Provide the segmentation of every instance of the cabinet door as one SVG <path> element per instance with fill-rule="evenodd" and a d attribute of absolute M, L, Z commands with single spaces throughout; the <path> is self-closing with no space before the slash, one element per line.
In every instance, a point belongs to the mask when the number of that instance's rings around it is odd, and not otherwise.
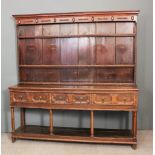
<path fill-rule="evenodd" d="M 96 38 L 96 63 L 97 65 L 110 64 L 114 64 L 115 62 L 115 38 L 113 37 L 98 37 L 100 38 Z"/>
<path fill-rule="evenodd" d="M 42 62 L 42 40 L 40 39 L 20 39 L 19 42 L 19 52 L 20 60 L 20 64 L 30 65 L 31 64 L 35 65 L 36 64 L 41 64 Z"/>
<path fill-rule="evenodd" d="M 133 41 L 133 37 L 117 37 L 116 40 L 116 63 L 119 64 L 132 64 L 134 62 L 133 51 L 134 48 L 132 47 L 134 46 L 133 43 L 134 39 Z"/>
<path fill-rule="evenodd" d="M 17 33 L 19 38 L 20 37 L 30 37 L 41 36 L 42 34 L 42 26 L 40 25 L 33 26 L 31 25 L 32 26 L 28 25 L 26 26 L 18 26 Z"/>
<path fill-rule="evenodd" d="M 66 65 L 76 65 L 78 62 L 78 39 L 76 38 L 65 38 L 61 39 L 61 64 Z"/>
<path fill-rule="evenodd" d="M 79 60 L 79 64 L 82 65 L 87 65 L 94 64 L 94 57 L 95 43 L 95 39 L 91 37 L 90 38 L 86 37 L 82 38 L 79 38 L 79 49 L 78 54 L 79 54 L 78 56 Z"/>
<path fill-rule="evenodd" d="M 46 36 L 59 36 L 59 32 L 60 26 L 59 24 L 54 24 L 50 25 L 43 25 L 43 35 Z"/>
<path fill-rule="evenodd" d="M 60 64 L 60 52 L 59 43 L 59 39 L 43 39 L 43 64 L 52 65 L 52 64 L 55 65 Z"/>

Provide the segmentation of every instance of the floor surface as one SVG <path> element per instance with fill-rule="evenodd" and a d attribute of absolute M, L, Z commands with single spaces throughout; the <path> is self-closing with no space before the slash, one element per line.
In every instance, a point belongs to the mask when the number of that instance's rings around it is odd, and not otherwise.
<path fill-rule="evenodd" d="M 92 144 L 74 143 L 54 142 L 43 141 L 23 140 L 18 140 L 14 143 L 11 142 L 10 134 L 4 133 L 2 133 L 1 140 L 2 155 L 53 155 L 152 155 L 153 153 L 153 134 L 152 130 L 140 130 L 142 131 L 138 131 L 138 143 L 137 148 L 138 149 L 134 150 L 128 145 L 114 145 L 96 144 Z"/>

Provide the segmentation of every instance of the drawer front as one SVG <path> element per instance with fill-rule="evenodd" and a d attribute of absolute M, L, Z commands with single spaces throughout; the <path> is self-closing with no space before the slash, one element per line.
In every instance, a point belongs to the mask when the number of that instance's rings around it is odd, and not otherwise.
<path fill-rule="evenodd" d="M 115 104 L 119 104 L 123 105 L 121 104 L 126 105 L 133 105 L 135 101 L 135 95 L 134 94 L 130 94 L 126 93 L 128 94 L 122 93 L 124 94 L 115 94 L 113 103 Z"/>
<path fill-rule="evenodd" d="M 103 94 L 94 94 L 93 97 L 93 103 L 98 104 L 104 104 L 102 105 L 107 104 L 112 104 L 112 95 L 110 94 L 105 94 L 107 93 Z"/>
<path fill-rule="evenodd" d="M 87 94 L 73 94 L 72 97 L 72 103 L 75 104 L 73 103 L 78 104 L 90 104 L 91 100 L 91 96 Z"/>
<path fill-rule="evenodd" d="M 24 92 L 14 92 L 10 95 L 12 96 L 12 101 L 15 102 L 24 102 L 28 101 L 28 97 L 26 93 Z"/>
<path fill-rule="evenodd" d="M 34 93 L 29 93 L 29 95 L 31 99 L 32 102 L 45 103 L 49 103 L 50 101 L 50 93 L 46 93 L 32 92 Z"/>
<path fill-rule="evenodd" d="M 65 94 L 53 94 L 52 97 L 52 103 L 55 104 L 68 104 L 69 102 L 69 95 Z"/>

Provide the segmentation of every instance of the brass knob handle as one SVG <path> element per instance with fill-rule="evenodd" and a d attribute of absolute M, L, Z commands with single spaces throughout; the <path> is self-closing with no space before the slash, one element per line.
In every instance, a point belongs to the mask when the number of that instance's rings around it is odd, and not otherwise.
<path fill-rule="evenodd" d="M 39 100 L 43 99 L 41 98 L 43 97 L 39 96 Z"/>
<path fill-rule="evenodd" d="M 102 98 L 102 102 L 104 103 L 105 102 L 105 98 Z"/>
<path fill-rule="evenodd" d="M 127 100 L 127 98 L 124 98 L 123 101 L 126 102 Z"/>

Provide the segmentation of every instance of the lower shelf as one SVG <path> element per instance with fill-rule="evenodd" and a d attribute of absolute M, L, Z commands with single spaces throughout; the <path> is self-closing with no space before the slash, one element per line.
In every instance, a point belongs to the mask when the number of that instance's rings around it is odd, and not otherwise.
<path fill-rule="evenodd" d="M 94 129 L 94 136 L 90 136 L 90 129 L 82 128 L 70 128 L 54 127 L 53 134 L 50 134 L 49 129 L 49 127 L 41 126 L 25 125 L 27 126 L 21 127 L 20 127 L 13 132 L 12 134 L 12 138 L 21 139 L 26 139 L 43 140 L 56 141 L 75 142 L 97 143 L 101 143 L 118 144 L 136 144 L 136 138 L 132 137 L 131 131 L 130 130 L 126 130 L 106 129 Z"/>

